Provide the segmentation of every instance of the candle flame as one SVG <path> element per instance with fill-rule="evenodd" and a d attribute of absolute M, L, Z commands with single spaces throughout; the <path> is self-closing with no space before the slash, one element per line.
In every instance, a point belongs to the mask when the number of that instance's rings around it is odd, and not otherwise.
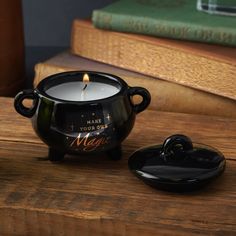
<path fill-rule="evenodd" d="M 83 82 L 86 84 L 90 82 L 89 76 L 86 72 L 83 77 Z"/>

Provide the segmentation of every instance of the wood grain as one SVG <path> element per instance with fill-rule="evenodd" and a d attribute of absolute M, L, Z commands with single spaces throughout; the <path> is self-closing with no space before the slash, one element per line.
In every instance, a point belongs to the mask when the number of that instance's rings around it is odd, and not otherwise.
<path fill-rule="evenodd" d="M 117 162 L 111 161 L 105 156 L 68 156 L 61 164 L 51 164 L 47 158 L 47 147 L 37 137 L 34 133 L 29 120 L 18 115 L 13 109 L 12 99 L 0 98 L 1 109 L 0 120 L 0 235 L 123 235 L 236 235 L 236 229 L 236 146 L 236 120 L 223 118 L 152 111 L 145 111 L 137 116 L 135 127 L 123 145 L 124 154 L 122 160 Z M 185 194 L 178 194 L 159 191 L 145 185 L 129 172 L 127 165 L 128 158 L 132 152 L 141 147 L 155 143 L 160 143 L 169 135 L 175 133 L 183 133 L 190 136 L 194 141 L 204 143 L 216 147 L 225 154 L 227 161 L 227 165 L 225 173 L 213 183 L 206 188 L 196 192 Z"/>
<path fill-rule="evenodd" d="M 73 26 L 71 38 L 71 47 L 74 54 L 105 63 L 128 69 L 151 76 L 158 77 L 162 79 L 223 96 L 234 99 L 236 99 L 236 48 L 231 48 L 219 46 L 164 39 L 160 39 L 146 36 L 138 36 L 138 35 L 106 31 L 94 28 L 91 23 L 81 20 L 75 20 Z"/>

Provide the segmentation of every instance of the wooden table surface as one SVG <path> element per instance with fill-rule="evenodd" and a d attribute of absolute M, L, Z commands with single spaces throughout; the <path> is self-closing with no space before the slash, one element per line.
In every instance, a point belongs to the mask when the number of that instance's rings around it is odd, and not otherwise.
<path fill-rule="evenodd" d="M 20 116 L 13 110 L 13 99 L 0 98 L 0 221 L 0 235 L 105 235 L 109 236 L 116 235 L 206 235 L 236 235 L 236 120 L 204 116 L 145 111 L 137 116 L 135 126 L 123 145 L 124 154 L 122 161 L 112 161 L 104 156 L 78 157 L 68 156 L 61 164 L 53 164 L 47 160 L 47 146 L 40 141 L 34 133 L 29 120 Z M 194 142 L 201 142 L 215 147 L 225 154 L 227 161 L 225 173 L 213 183 L 206 188 L 199 191 L 186 194 L 170 193 L 156 190 L 146 185 L 128 171 L 127 160 L 132 152 L 141 147 L 155 143 L 161 143 L 168 136 L 175 133 L 182 133 L 190 136 Z"/>

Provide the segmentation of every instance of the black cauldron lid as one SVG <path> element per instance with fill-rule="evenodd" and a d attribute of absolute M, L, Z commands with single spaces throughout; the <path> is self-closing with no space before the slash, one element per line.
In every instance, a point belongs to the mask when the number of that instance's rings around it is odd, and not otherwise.
<path fill-rule="evenodd" d="M 223 155 L 217 150 L 201 144 L 193 144 L 190 138 L 184 135 L 174 135 L 167 138 L 162 145 L 156 145 L 140 149 L 133 153 L 129 159 L 129 167 L 132 172 L 146 183 L 154 187 L 169 191 L 176 191 L 181 192 L 194 190 L 206 184 L 221 174 L 224 170 L 226 161 Z"/>

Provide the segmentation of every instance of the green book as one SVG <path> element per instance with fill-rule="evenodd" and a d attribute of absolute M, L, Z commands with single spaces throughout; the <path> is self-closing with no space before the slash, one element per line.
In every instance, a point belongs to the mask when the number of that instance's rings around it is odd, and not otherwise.
<path fill-rule="evenodd" d="M 196 0 L 120 0 L 102 9 L 94 11 L 92 19 L 95 27 L 108 30 L 134 33 L 162 37 L 178 39 L 211 43 L 226 45 L 231 46 L 236 46 L 236 17 L 230 16 L 214 15 L 199 11 L 196 8 Z"/>

